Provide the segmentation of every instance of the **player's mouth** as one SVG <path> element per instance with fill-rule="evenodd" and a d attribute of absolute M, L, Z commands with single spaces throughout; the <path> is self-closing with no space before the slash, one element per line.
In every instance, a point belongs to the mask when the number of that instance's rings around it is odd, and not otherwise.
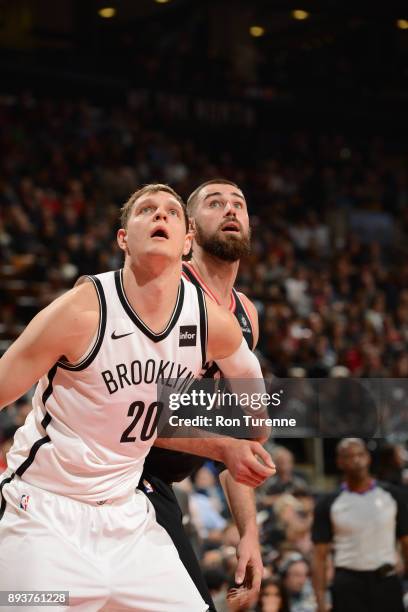
<path fill-rule="evenodd" d="M 221 227 L 221 231 L 224 233 L 240 233 L 241 229 L 240 225 L 236 222 L 231 221 L 226 223 Z"/>
<path fill-rule="evenodd" d="M 151 238 L 160 239 L 169 239 L 169 236 L 167 230 L 163 227 L 157 227 L 152 231 L 151 236 Z"/>

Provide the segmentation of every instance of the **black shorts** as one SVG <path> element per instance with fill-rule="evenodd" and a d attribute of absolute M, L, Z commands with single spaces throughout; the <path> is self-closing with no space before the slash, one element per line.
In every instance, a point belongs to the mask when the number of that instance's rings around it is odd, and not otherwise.
<path fill-rule="evenodd" d="M 208 604 L 210 612 L 216 612 L 216 610 L 204 578 L 198 561 L 182 523 L 182 514 L 175 495 L 172 486 L 146 472 L 143 472 L 138 488 L 146 494 L 153 505 L 155 509 L 157 521 L 167 532 L 171 538 L 178 552 L 180 558 L 197 588 L 204 600 Z M 150 484 L 150 487 L 142 485 L 144 480 Z"/>
<path fill-rule="evenodd" d="M 402 584 L 398 576 L 394 575 L 386 577 L 380 577 L 374 572 L 369 571 L 365 572 L 355 571 L 341 568 L 337 568 L 335 572 L 335 576 L 332 588 L 333 600 L 333 612 L 404 612 Z"/>

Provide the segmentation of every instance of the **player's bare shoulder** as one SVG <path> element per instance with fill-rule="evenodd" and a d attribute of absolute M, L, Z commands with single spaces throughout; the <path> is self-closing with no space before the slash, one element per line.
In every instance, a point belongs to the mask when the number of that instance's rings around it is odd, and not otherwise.
<path fill-rule="evenodd" d="M 60 320 L 62 325 L 66 326 L 68 338 L 68 345 L 69 349 L 65 352 L 65 356 L 70 362 L 74 362 L 82 356 L 89 346 L 98 329 L 100 313 L 99 302 L 97 294 L 93 283 L 80 279 L 80 282 L 70 290 L 58 298 L 48 307 L 52 312 L 52 318 L 55 320 Z"/>
<path fill-rule="evenodd" d="M 0 380 L 1 384 L 0 407 L 7 405 L 25 392 L 46 373 L 61 357 L 72 363 L 77 362 L 88 349 L 97 331 L 99 323 L 99 302 L 92 282 L 88 285 L 74 288 L 58 298 L 37 314 L 2 357 L 0 361 Z"/>
<path fill-rule="evenodd" d="M 225 308 L 217 304 L 209 297 L 205 295 L 208 318 L 208 336 L 207 359 L 221 359 L 228 356 L 238 348 L 242 340 L 242 331 L 234 315 Z"/>
<path fill-rule="evenodd" d="M 76 286 L 57 298 L 45 308 L 36 315 L 20 337 L 26 340 L 26 345 L 35 345 L 39 342 L 46 346 L 52 357 L 57 359 L 63 356 L 70 362 L 74 362 L 81 357 L 88 348 L 97 330 L 99 322 L 99 304 L 97 294 L 92 282 Z"/>

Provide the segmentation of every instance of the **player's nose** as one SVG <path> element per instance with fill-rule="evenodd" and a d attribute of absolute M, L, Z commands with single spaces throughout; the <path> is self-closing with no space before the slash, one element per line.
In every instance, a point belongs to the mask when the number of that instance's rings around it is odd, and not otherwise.
<path fill-rule="evenodd" d="M 154 220 L 156 221 L 160 220 L 167 219 L 167 213 L 165 209 L 159 208 L 158 208 L 155 213 L 154 216 Z"/>
<path fill-rule="evenodd" d="M 230 201 L 227 201 L 224 208 L 224 214 L 225 216 L 233 214 L 235 215 L 235 210 L 234 210 Z"/>

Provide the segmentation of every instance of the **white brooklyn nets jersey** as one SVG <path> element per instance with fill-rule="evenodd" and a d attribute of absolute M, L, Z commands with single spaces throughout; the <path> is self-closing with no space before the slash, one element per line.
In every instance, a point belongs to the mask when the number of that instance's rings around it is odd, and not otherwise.
<path fill-rule="evenodd" d="M 176 391 L 183 387 L 187 379 L 198 376 L 206 360 L 207 321 L 204 297 L 201 289 L 181 279 L 175 307 L 166 329 L 157 334 L 147 327 L 132 308 L 126 297 L 123 285 L 123 270 L 90 277 L 98 294 L 100 309 L 99 329 L 92 346 L 79 362 L 72 364 L 59 360 L 39 382 L 33 400 L 33 407 L 24 424 L 16 433 L 14 443 L 7 456 L 8 471 L 12 478 L 16 474 L 24 481 L 52 492 L 90 503 L 101 503 L 128 495 L 137 485 L 142 471 L 144 459 L 155 439 L 158 414 L 156 382 L 164 381 Z"/>

